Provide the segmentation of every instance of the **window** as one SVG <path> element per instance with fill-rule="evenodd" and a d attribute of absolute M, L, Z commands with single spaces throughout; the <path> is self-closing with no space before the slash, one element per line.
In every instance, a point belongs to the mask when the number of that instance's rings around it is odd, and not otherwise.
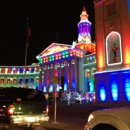
<path fill-rule="evenodd" d="M 16 84 L 16 79 L 13 79 L 13 84 Z"/>
<path fill-rule="evenodd" d="M 116 2 L 114 2 L 108 5 L 107 6 L 107 16 L 109 16 L 113 14 L 114 13 L 116 13 Z"/>
<path fill-rule="evenodd" d="M 16 68 L 13 72 L 13 73 L 17 73 L 17 72 Z"/>
<path fill-rule="evenodd" d="M 19 79 L 19 83 L 22 83 L 23 80 L 21 79 Z"/>
<path fill-rule="evenodd" d="M 4 83 L 4 79 L 1 79 L 1 83 L 3 84 Z"/>
<path fill-rule="evenodd" d="M 44 95 L 41 91 L 34 89 L 17 89 L 14 91 L 15 93 L 16 100 L 17 98 L 21 98 L 22 101 L 45 101 L 46 102 L 45 96 Z"/>
<path fill-rule="evenodd" d="M 39 83 L 39 79 L 36 79 L 36 83 Z"/>
<path fill-rule="evenodd" d="M 31 78 L 31 83 L 34 83 L 34 78 Z"/>
<path fill-rule="evenodd" d="M 5 73 L 5 69 L 2 69 L 1 73 Z"/>
<path fill-rule="evenodd" d="M 25 83 L 28 83 L 28 79 L 25 79 Z"/>
<path fill-rule="evenodd" d="M 10 70 L 9 68 L 7 73 L 11 73 L 11 68 Z"/>
<path fill-rule="evenodd" d="M 9 84 L 10 83 L 10 79 L 7 79 L 6 83 Z"/>

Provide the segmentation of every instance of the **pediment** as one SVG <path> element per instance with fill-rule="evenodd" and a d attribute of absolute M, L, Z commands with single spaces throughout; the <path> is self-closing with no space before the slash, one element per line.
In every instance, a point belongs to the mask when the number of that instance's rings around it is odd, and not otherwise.
<path fill-rule="evenodd" d="M 42 57 L 56 53 L 62 51 L 67 50 L 71 48 L 71 45 L 63 44 L 53 43 L 49 46 L 37 56 L 37 58 Z"/>

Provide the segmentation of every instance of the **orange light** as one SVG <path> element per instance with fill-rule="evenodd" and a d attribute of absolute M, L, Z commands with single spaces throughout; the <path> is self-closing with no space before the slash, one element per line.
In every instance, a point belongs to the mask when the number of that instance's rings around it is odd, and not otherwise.
<path fill-rule="evenodd" d="M 124 62 L 124 67 L 130 66 L 130 52 L 129 47 L 130 49 L 129 45 L 125 44 L 124 49 L 122 50 L 124 50 L 123 54 Z M 127 43 L 129 43 L 128 41 Z"/>
<path fill-rule="evenodd" d="M 105 68 L 104 63 L 104 57 L 103 52 L 100 47 L 97 57 L 98 58 L 97 67 L 99 71 L 104 70 L 104 66 Z"/>

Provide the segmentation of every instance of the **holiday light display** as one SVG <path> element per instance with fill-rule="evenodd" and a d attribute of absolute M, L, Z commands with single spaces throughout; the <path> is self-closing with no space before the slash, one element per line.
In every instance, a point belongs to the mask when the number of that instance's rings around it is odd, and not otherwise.
<path fill-rule="evenodd" d="M 88 14 L 86 12 L 85 6 L 84 8 L 81 15 L 80 16 L 80 22 L 78 24 L 78 32 L 79 30 L 78 39 L 78 43 L 83 42 L 87 43 L 91 43 L 91 36 L 90 31 L 91 27 L 91 23 L 88 19 Z"/>

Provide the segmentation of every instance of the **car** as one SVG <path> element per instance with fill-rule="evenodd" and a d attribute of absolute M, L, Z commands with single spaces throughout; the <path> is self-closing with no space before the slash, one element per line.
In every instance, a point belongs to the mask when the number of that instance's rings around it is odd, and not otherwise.
<path fill-rule="evenodd" d="M 0 88 L 0 124 L 3 124 L 3 128 L 5 126 L 19 125 L 23 125 L 27 127 L 30 127 L 34 125 L 40 125 L 41 122 L 45 122 L 49 121 L 49 117 L 48 115 L 49 109 L 46 98 L 45 97 L 43 93 L 43 92 L 40 91 L 35 89 L 21 88 L 16 88 L 13 87 L 9 88 Z"/>
<path fill-rule="evenodd" d="M 88 118 L 88 121 L 84 127 L 84 130 L 130 130 L 130 107 L 128 106 L 126 107 L 110 108 L 106 109 L 98 110 L 91 113 Z"/>

